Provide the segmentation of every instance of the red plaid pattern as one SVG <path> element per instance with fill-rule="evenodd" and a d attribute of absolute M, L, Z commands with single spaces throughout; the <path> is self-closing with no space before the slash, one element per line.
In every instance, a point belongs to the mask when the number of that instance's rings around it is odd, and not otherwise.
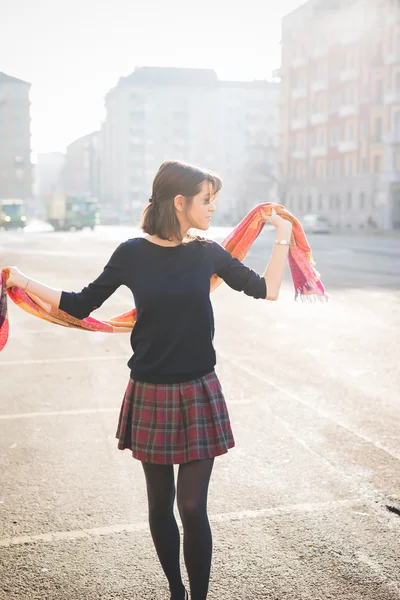
<path fill-rule="evenodd" d="M 134 458 L 144 462 L 163 464 L 179 464 L 201 459 L 211 458 L 225 453 L 235 445 L 227 408 L 218 377 L 214 371 L 207 375 L 188 382 L 167 384 L 159 384 L 140 382 L 130 379 L 122 403 L 116 435 L 119 450 L 130 449 Z"/>

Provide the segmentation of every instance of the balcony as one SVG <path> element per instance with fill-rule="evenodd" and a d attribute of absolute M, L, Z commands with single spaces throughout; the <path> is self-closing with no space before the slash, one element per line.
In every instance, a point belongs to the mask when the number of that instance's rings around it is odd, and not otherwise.
<path fill-rule="evenodd" d="M 293 99 L 297 99 L 306 98 L 307 96 L 307 91 L 306 87 L 302 87 L 300 88 L 296 88 L 292 90 L 292 97 Z"/>
<path fill-rule="evenodd" d="M 310 156 L 313 158 L 321 158 L 326 156 L 327 154 L 327 147 L 325 146 L 315 146 L 310 149 Z"/>
<path fill-rule="evenodd" d="M 386 15 L 386 24 L 390 25 L 395 23 L 400 20 L 400 10 L 397 8 L 398 9 L 394 9 Z"/>
<path fill-rule="evenodd" d="M 358 78 L 359 77 L 359 73 L 358 69 L 354 68 L 349 68 L 341 71 L 339 75 L 339 78 L 341 82 L 345 82 L 352 81 Z"/>
<path fill-rule="evenodd" d="M 291 128 L 294 132 L 295 131 L 308 128 L 307 127 L 307 120 L 305 119 L 293 119 L 291 122 Z"/>
<path fill-rule="evenodd" d="M 294 58 L 291 64 L 292 68 L 294 68 L 294 69 L 303 67 L 307 65 L 307 58 L 304 56 L 299 56 L 295 58 Z"/>
<path fill-rule="evenodd" d="M 293 159 L 298 160 L 304 160 L 306 157 L 306 151 L 302 149 L 295 149 L 297 150 L 293 150 L 291 155 Z"/>
<path fill-rule="evenodd" d="M 386 173 L 385 174 L 385 179 L 390 183 L 400 183 L 400 172 L 396 171 L 393 170 Z"/>
<path fill-rule="evenodd" d="M 338 145 L 338 149 L 340 153 L 348 153 L 357 151 L 358 147 L 358 145 L 357 141 L 351 140 L 341 140 Z"/>
<path fill-rule="evenodd" d="M 328 87 L 328 83 L 326 80 L 322 79 L 314 81 L 311 85 L 311 90 L 314 94 L 315 93 L 322 91 L 326 91 Z"/>
<path fill-rule="evenodd" d="M 357 42 L 357 34 L 355 30 L 348 31 L 344 33 L 343 33 L 341 38 L 340 39 L 340 44 L 342 45 L 346 45 L 353 44 L 356 40 Z"/>
<path fill-rule="evenodd" d="M 396 57 L 395 53 L 389 53 L 384 56 L 384 64 L 387 65 L 391 65 L 397 63 L 395 62 L 400 62 L 400 56 L 398 57 Z"/>
<path fill-rule="evenodd" d="M 396 144 L 400 144 L 400 132 L 394 132 L 396 131 L 385 134 L 382 138 L 382 143 L 390 145 Z"/>
<path fill-rule="evenodd" d="M 327 115 L 322 113 L 315 113 L 311 115 L 310 120 L 310 124 L 314 126 L 327 123 Z"/>
<path fill-rule="evenodd" d="M 311 58 L 315 60 L 319 59 L 324 58 L 328 55 L 328 46 L 326 45 L 319 45 L 314 48 L 311 55 Z"/>
<path fill-rule="evenodd" d="M 384 99 L 384 103 L 387 104 L 396 104 L 400 103 L 400 90 L 395 90 L 394 92 L 387 94 L 385 94 Z"/>
<path fill-rule="evenodd" d="M 358 106 L 355 104 L 346 104 L 348 105 L 344 105 L 340 106 L 339 111 L 339 116 L 342 117 L 346 117 L 353 116 L 357 115 L 358 111 Z"/>

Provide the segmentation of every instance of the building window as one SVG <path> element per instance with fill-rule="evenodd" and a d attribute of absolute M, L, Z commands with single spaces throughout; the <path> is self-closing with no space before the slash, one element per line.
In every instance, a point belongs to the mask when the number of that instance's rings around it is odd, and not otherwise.
<path fill-rule="evenodd" d="M 347 195 L 347 209 L 350 210 L 352 209 L 352 195 L 350 191 Z"/>
<path fill-rule="evenodd" d="M 324 163 L 322 162 L 320 162 L 318 166 L 318 176 L 321 180 L 323 178 L 324 174 Z"/>
<path fill-rule="evenodd" d="M 380 142 L 382 138 L 382 118 L 376 118 L 375 121 L 375 141 Z"/>
<path fill-rule="evenodd" d="M 393 160 L 394 168 L 396 172 L 400 172 L 400 151 L 395 151 L 394 153 Z"/>
<path fill-rule="evenodd" d="M 381 170 L 381 156 L 375 156 L 374 159 L 374 171 L 375 173 L 379 173 Z"/>
<path fill-rule="evenodd" d="M 394 84 L 395 92 L 400 92 L 400 71 L 398 71 L 395 73 Z"/>
<path fill-rule="evenodd" d="M 336 209 L 340 209 L 341 202 L 340 201 L 340 195 L 336 195 L 335 201 L 336 207 Z"/>
<path fill-rule="evenodd" d="M 311 196 L 308 196 L 307 199 L 307 211 L 310 212 L 312 211 L 312 200 Z"/>
<path fill-rule="evenodd" d="M 381 104 L 383 103 L 383 80 L 381 79 L 376 82 L 376 103 L 380 105 Z"/>
<path fill-rule="evenodd" d="M 359 205 L 360 209 L 364 209 L 365 207 L 365 193 L 363 192 L 361 192 L 359 196 Z"/>
<path fill-rule="evenodd" d="M 400 110 L 397 110 L 394 116 L 394 129 L 393 127 L 394 133 L 394 141 L 398 142 L 399 140 L 400 142 Z"/>
<path fill-rule="evenodd" d="M 361 85 L 360 92 L 360 101 L 363 103 L 365 103 L 369 101 L 369 85 L 368 83 L 364 83 Z"/>
<path fill-rule="evenodd" d="M 353 159 L 349 159 L 348 161 L 347 170 L 347 175 L 352 176 L 353 174 Z"/>
<path fill-rule="evenodd" d="M 318 199 L 318 210 L 321 211 L 323 210 L 323 195 L 321 194 L 319 194 Z"/>
<path fill-rule="evenodd" d="M 338 127 L 332 127 L 332 129 L 330 131 L 330 141 L 332 146 L 336 144 L 338 141 L 339 134 Z"/>
<path fill-rule="evenodd" d="M 361 172 L 364 173 L 368 172 L 368 161 L 367 157 L 362 157 L 361 160 Z"/>
<path fill-rule="evenodd" d="M 298 198 L 298 205 L 299 211 L 302 211 L 303 209 L 303 199 L 302 195 L 299 195 Z"/>
<path fill-rule="evenodd" d="M 355 89 L 353 85 L 352 85 L 348 87 L 346 91 L 346 99 L 348 104 L 353 104 L 355 100 Z"/>
<path fill-rule="evenodd" d="M 360 138 L 362 139 L 366 137 L 367 136 L 368 128 L 367 120 L 365 119 L 364 119 L 360 121 Z"/>

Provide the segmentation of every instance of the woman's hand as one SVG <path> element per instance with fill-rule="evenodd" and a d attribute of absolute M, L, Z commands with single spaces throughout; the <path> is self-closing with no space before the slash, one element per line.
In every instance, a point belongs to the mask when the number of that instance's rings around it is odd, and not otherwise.
<path fill-rule="evenodd" d="M 7 278 L 6 287 L 9 288 L 15 286 L 25 289 L 28 278 L 16 267 L 6 267 L 9 271 L 10 274 L 8 280 Z"/>
<path fill-rule="evenodd" d="M 267 223 L 271 223 L 276 229 L 285 229 L 288 231 L 292 231 L 292 224 L 289 220 L 281 218 L 272 207 L 270 216 L 264 208 L 262 211 L 263 215 Z"/>

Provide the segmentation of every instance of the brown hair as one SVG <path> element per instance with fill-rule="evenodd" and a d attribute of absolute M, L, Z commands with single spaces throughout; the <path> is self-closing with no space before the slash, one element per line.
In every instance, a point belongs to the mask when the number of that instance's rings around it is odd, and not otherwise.
<path fill-rule="evenodd" d="M 180 161 L 170 160 L 162 163 L 153 181 L 151 202 L 145 209 L 142 216 L 141 227 L 144 232 L 150 235 L 157 235 L 160 239 L 183 242 L 179 221 L 175 213 L 174 198 L 178 195 L 184 196 L 186 201 L 184 209 L 185 215 L 190 223 L 190 208 L 194 196 L 200 192 L 202 183 L 206 181 L 211 183 L 213 197 L 217 194 L 222 186 L 222 181 L 218 176 L 210 172 Z"/>

